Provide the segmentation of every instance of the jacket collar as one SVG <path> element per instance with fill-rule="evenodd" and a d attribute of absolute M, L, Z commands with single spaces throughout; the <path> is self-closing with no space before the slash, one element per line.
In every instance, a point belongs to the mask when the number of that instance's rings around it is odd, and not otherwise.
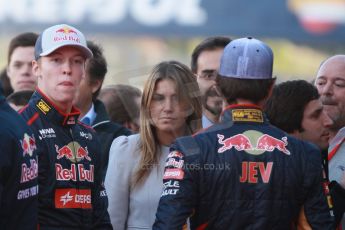
<path fill-rule="evenodd" d="M 260 107 L 256 105 L 252 104 L 234 104 L 225 108 L 221 115 L 221 121 L 225 122 L 238 123 L 236 122 L 249 123 L 247 122 L 254 123 L 268 123 L 268 120 L 266 116 Z"/>
<path fill-rule="evenodd" d="M 80 115 L 80 111 L 73 106 L 71 112 L 66 114 L 61 111 L 42 91 L 37 88 L 30 100 L 30 105 L 36 109 L 40 114 L 46 117 L 53 123 L 63 126 L 75 125 L 77 123 L 79 115 Z"/>
<path fill-rule="evenodd" d="M 93 102 L 94 104 L 94 109 L 97 115 L 93 123 L 93 126 L 95 126 L 99 124 L 100 123 L 106 122 L 110 122 L 110 119 L 106 111 L 106 109 L 102 101 L 101 101 L 97 99 Z"/>

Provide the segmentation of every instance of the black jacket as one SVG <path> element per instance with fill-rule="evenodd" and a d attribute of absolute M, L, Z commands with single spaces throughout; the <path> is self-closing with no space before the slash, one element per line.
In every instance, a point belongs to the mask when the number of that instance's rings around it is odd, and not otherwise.
<path fill-rule="evenodd" d="M 97 135 L 101 141 L 102 158 L 101 163 L 102 161 L 102 167 L 104 171 L 103 176 L 103 180 L 104 180 L 109 158 L 109 153 L 111 145 L 114 139 L 120 136 L 127 136 L 132 134 L 130 130 L 118 124 L 111 121 L 110 120 L 104 105 L 99 99 L 94 102 L 94 108 L 97 115 L 95 120 L 92 125 Z"/>
<path fill-rule="evenodd" d="M 194 136 L 179 138 L 173 146 L 167 160 L 164 176 L 164 190 L 159 205 L 153 229 L 180 229 L 190 215 L 191 229 L 292 229 L 296 224 L 302 205 L 307 219 L 313 229 L 333 229 L 333 220 L 322 187 L 322 178 L 321 155 L 318 149 L 307 143 L 286 135 L 283 131 L 271 126 L 260 109 L 254 106 L 233 106 L 224 112 L 224 122 Z"/>
<path fill-rule="evenodd" d="M 37 228 L 37 220 L 38 176 L 38 170 L 37 153 L 36 140 L 32 132 L 25 122 L 6 102 L 4 97 L 0 95 L 0 119 L 1 123 L 0 128 L 0 229 L 10 230 L 15 229 L 32 230 Z"/>
<path fill-rule="evenodd" d="M 38 155 L 39 163 L 39 219 L 40 229 L 112 229 L 106 208 L 101 201 L 101 191 L 105 189 L 102 184 L 101 155 L 100 142 L 92 129 L 78 122 L 79 111 L 72 107 L 71 113 L 67 114 L 60 112 L 56 106 L 38 89 L 33 95 L 28 104 L 20 113 L 35 132 L 38 146 L 42 154 Z"/>

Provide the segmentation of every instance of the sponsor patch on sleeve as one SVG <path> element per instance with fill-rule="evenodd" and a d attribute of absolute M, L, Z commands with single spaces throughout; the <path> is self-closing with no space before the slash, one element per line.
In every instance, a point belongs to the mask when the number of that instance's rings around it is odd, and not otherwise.
<path fill-rule="evenodd" d="M 178 180 L 182 180 L 184 176 L 184 171 L 182 169 L 176 168 L 167 168 L 164 173 L 163 178 L 163 179 L 167 180 L 172 179 Z"/>
<path fill-rule="evenodd" d="M 165 167 L 169 167 L 170 169 L 170 167 L 177 168 L 181 168 L 179 169 L 183 168 L 184 162 L 184 160 L 172 158 L 168 158 L 166 162 Z"/>
<path fill-rule="evenodd" d="M 167 157 L 168 158 L 177 157 L 178 158 L 182 158 L 183 156 L 184 155 L 180 152 L 175 150 L 171 152 L 170 152 Z"/>

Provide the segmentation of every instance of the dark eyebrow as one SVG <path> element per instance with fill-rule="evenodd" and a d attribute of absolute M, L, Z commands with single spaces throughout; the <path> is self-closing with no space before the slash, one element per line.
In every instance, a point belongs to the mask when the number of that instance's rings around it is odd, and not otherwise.
<path fill-rule="evenodd" d="M 201 71 L 204 73 L 212 73 L 216 71 L 215 69 L 206 69 Z"/>
<path fill-rule="evenodd" d="M 153 92 L 153 96 L 163 96 L 165 95 L 161 94 L 155 92 L 154 94 Z"/>
<path fill-rule="evenodd" d="M 320 108 L 319 108 L 312 113 L 311 116 L 312 117 L 317 117 L 322 113 L 323 109 L 321 106 Z"/>

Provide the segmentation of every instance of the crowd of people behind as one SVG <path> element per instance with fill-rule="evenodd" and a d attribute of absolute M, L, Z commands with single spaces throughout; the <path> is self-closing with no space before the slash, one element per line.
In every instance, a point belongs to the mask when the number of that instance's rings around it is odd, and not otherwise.
<path fill-rule="evenodd" d="M 190 67 L 176 60 L 165 60 L 155 65 L 146 80 L 143 90 L 124 84 L 102 86 L 108 71 L 106 58 L 100 45 L 86 39 L 82 32 L 70 25 L 61 24 L 48 27 L 41 34 L 23 33 L 11 39 L 8 50 L 7 66 L 1 73 L 0 117 L 3 124 L 0 128 L 0 229 L 39 229 L 44 230 L 67 229 L 307 229 L 345 229 L 345 54 L 333 55 L 321 63 L 314 81 L 296 80 L 277 83 L 272 73 L 274 57 L 271 48 L 263 42 L 251 37 L 232 40 L 222 36 L 209 37 L 196 46 L 191 55 Z"/>

